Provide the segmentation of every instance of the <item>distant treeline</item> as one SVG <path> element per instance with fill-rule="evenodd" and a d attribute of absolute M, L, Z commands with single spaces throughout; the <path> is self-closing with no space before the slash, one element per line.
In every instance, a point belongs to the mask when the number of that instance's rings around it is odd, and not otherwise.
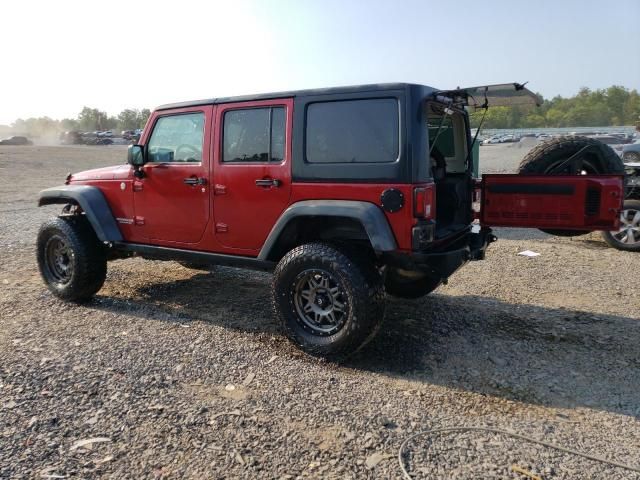
<path fill-rule="evenodd" d="M 489 107 L 482 128 L 498 129 L 554 127 L 590 127 L 636 125 L 640 120 L 640 95 L 637 90 L 630 90 L 620 86 L 613 86 L 606 89 L 591 90 L 587 88 L 582 88 L 577 95 L 569 98 L 558 96 L 544 101 L 541 107 Z M 478 111 L 471 114 L 471 127 L 477 127 L 484 112 Z"/>
<path fill-rule="evenodd" d="M 18 119 L 9 127 L 3 129 L 18 133 L 26 134 L 31 137 L 42 137 L 54 135 L 64 131 L 82 131 L 125 130 L 133 130 L 144 127 L 150 113 L 150 109 L 126 109 L 115 116 L 108 116 L 107 113 L 95 108 L 84 107 L 76 118 L 67 118 L 60 120 L 55 120 L 45 116 L 36 118 Z"/>
<path fill-rule="evenodd" d="M 636 89 L 632 90 L 619 86 L 613 86 L 606 89 L 592 90 L 583 87 L 576 96 L 568 98 L 558 96 L 544 101 L 541 107 L 489 107 L 482 128 L 495 129 L 534 128 L 547 127 L 589 127 L 635 125 L 640 121 L 640 95 Z M 77 117 L 56 120 L 46 117 L 18 119 L 10 126 L 0 126 L 0 130 L 24 134 L 34 137 L 56 135 L 62 131 L 130 130 L 143 128 L 150 114 L 150 109 L 126 109 L 115 116 L 110 116 L 96 108 L 84 107 Z M 477 127 L 484 111 L 478 111 L 471 114 L 471 127 Z"/>

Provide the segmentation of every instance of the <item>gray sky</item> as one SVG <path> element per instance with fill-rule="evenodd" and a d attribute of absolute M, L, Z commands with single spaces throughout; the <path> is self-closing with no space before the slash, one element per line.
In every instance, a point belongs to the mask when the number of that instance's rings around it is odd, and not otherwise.
<path fill-rule="evenodd" d="M 111 0 L 107 2 L 6 0 L 2 4 L 0 34 L 0 125 L 31 116 L 75 117 L 85 104 L 115 114 L 125 108 L 152 108 L 158 104 L 182 100 L 293 89 L 397 81 L 417 82 L 441 88 L 513 81 L 530 81 L 529 87 L 547 97 L 575 95 L 580 87 L 601 88 L 615 84 L 640 90 L 640 0 L 582 1 L 539 0 L 532 2 L 478 0 L 436 1 L 321 0 L 271 1 L 125 1 Z"/>

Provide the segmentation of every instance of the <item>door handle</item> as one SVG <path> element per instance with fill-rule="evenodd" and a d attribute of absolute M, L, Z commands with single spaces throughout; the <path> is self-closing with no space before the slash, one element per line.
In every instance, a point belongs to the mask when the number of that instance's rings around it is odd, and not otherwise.
<path fill-rule="evenodd" d="M 190 177 L 183 179 L 183 183 L 189 185 L 195 186 L 196 185 L 204 185 L 207 183 L 206 178 L 192 176 L 194 177 Z"/>
<path fill-rule="evenodd" d="M 267 187 L 278 187 L 280 186 L 282 182 L 280 180 L 276 179 L 256 179 L 254 183 L 258 186 Z"/>

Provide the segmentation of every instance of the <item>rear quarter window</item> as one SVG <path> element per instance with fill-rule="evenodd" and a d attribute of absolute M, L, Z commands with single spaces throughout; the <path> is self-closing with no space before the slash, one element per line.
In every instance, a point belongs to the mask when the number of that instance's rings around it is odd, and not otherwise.
<path fill-rule="evenodd" d="M 324 164 L 362 163 L 375 164 L 396 162 L 399 157 L 399 104 L 396 98 L 368 99 L 311 103 L 306 107 L 305 158 L 307 163 Z"/>

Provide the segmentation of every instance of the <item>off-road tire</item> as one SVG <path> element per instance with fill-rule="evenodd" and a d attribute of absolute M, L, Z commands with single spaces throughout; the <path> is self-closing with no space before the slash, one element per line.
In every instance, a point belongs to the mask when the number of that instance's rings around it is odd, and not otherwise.
<path fill-rule="evenodd" d="M 638 152 L 627 152 L 623 154 L 623 161 L 631 163 L 632 162 L 640 162 L 640 153 Z"/>
<path fill-rule="evenodd" d="M 395 297 L 406 299 L 416 299 L 425 296 L 433 291 L 441 285 L 442 281 L 439 279 L 435 279 L 430 277 L 426 277 L 418 279 L 406 279 L 399 275 L 391 268 L 387 273 L 385 279 L 385 289 L 386 293 Z"/>
<path fill-rule="evenodd" d="M 294 248 L 281 259 L 274 272 L 272 287 L 272 302 L 275 315 L 279 320 L 287 336 L 294 344 L 307 353 L 313 356 L 323 357 L 332 361 L 341 361 L 361 348 L 376 334 L 380 327 L 384 316 L 385 298 L 382 279 L 373 262 L 366 260 L 366 256 L 359 256 L 348 253 L 332 245 L 321 243 L 309 243 Z M 296 309 L 296 285 L 302 275 L 318 271 L 327 272 L 342 289 L 347 310 L 343 324 L 335 333 L 320 334 L 307 325 Z"/>
<path fill-rule="evenodd" d="M 619 240 L 614 237 L 615 232 L 603 231 L 602 236 L 606 243 L 612 247 L 620 250 L 627 251 L 640 252 L 640 242 L 632 243 L 623 243 Z M 632 210 L 640 212 L 640 200 L 629 199 L 624 201 L 623 210 Z"/>
<path fill-rule="evenodd" d="M 77 216 L 65 216 L 52 219 L 44 223 L 40 228 L 37 238 L 37 260 L 41 276 L 52 293 L 63 300 L 78 302 L 86 301 L 99 291 L 105 281 L 107 268 L 106 248 L 100 243 L 86 217 L 79 215 Z M 60 272 L 56 273 L 53 257 L 52 247 L 63 244 L 69 260 L 68 273 L 61 278 Z"/>
<path fill-rule="evenodd" d="M 542 175 L 547 174 L 564 160 L 569 158 L 586 146 L 596 146 L 595 151 L 585 155 L 588 160 L 589 168 L 588 174 L 619 174 L 624 175 L 625 171 L 623 162 L 611 147 L 595 139 L 581 136 L 563 136 L 546 141 L 536 146 L 526 154 L 519 166 L 518 173 L 524 175 Z M 571 237 L 586 234 L 590 231 L 583 231 L 555 229 L 541 229 L 541 231 L 553 235 Z"/>

